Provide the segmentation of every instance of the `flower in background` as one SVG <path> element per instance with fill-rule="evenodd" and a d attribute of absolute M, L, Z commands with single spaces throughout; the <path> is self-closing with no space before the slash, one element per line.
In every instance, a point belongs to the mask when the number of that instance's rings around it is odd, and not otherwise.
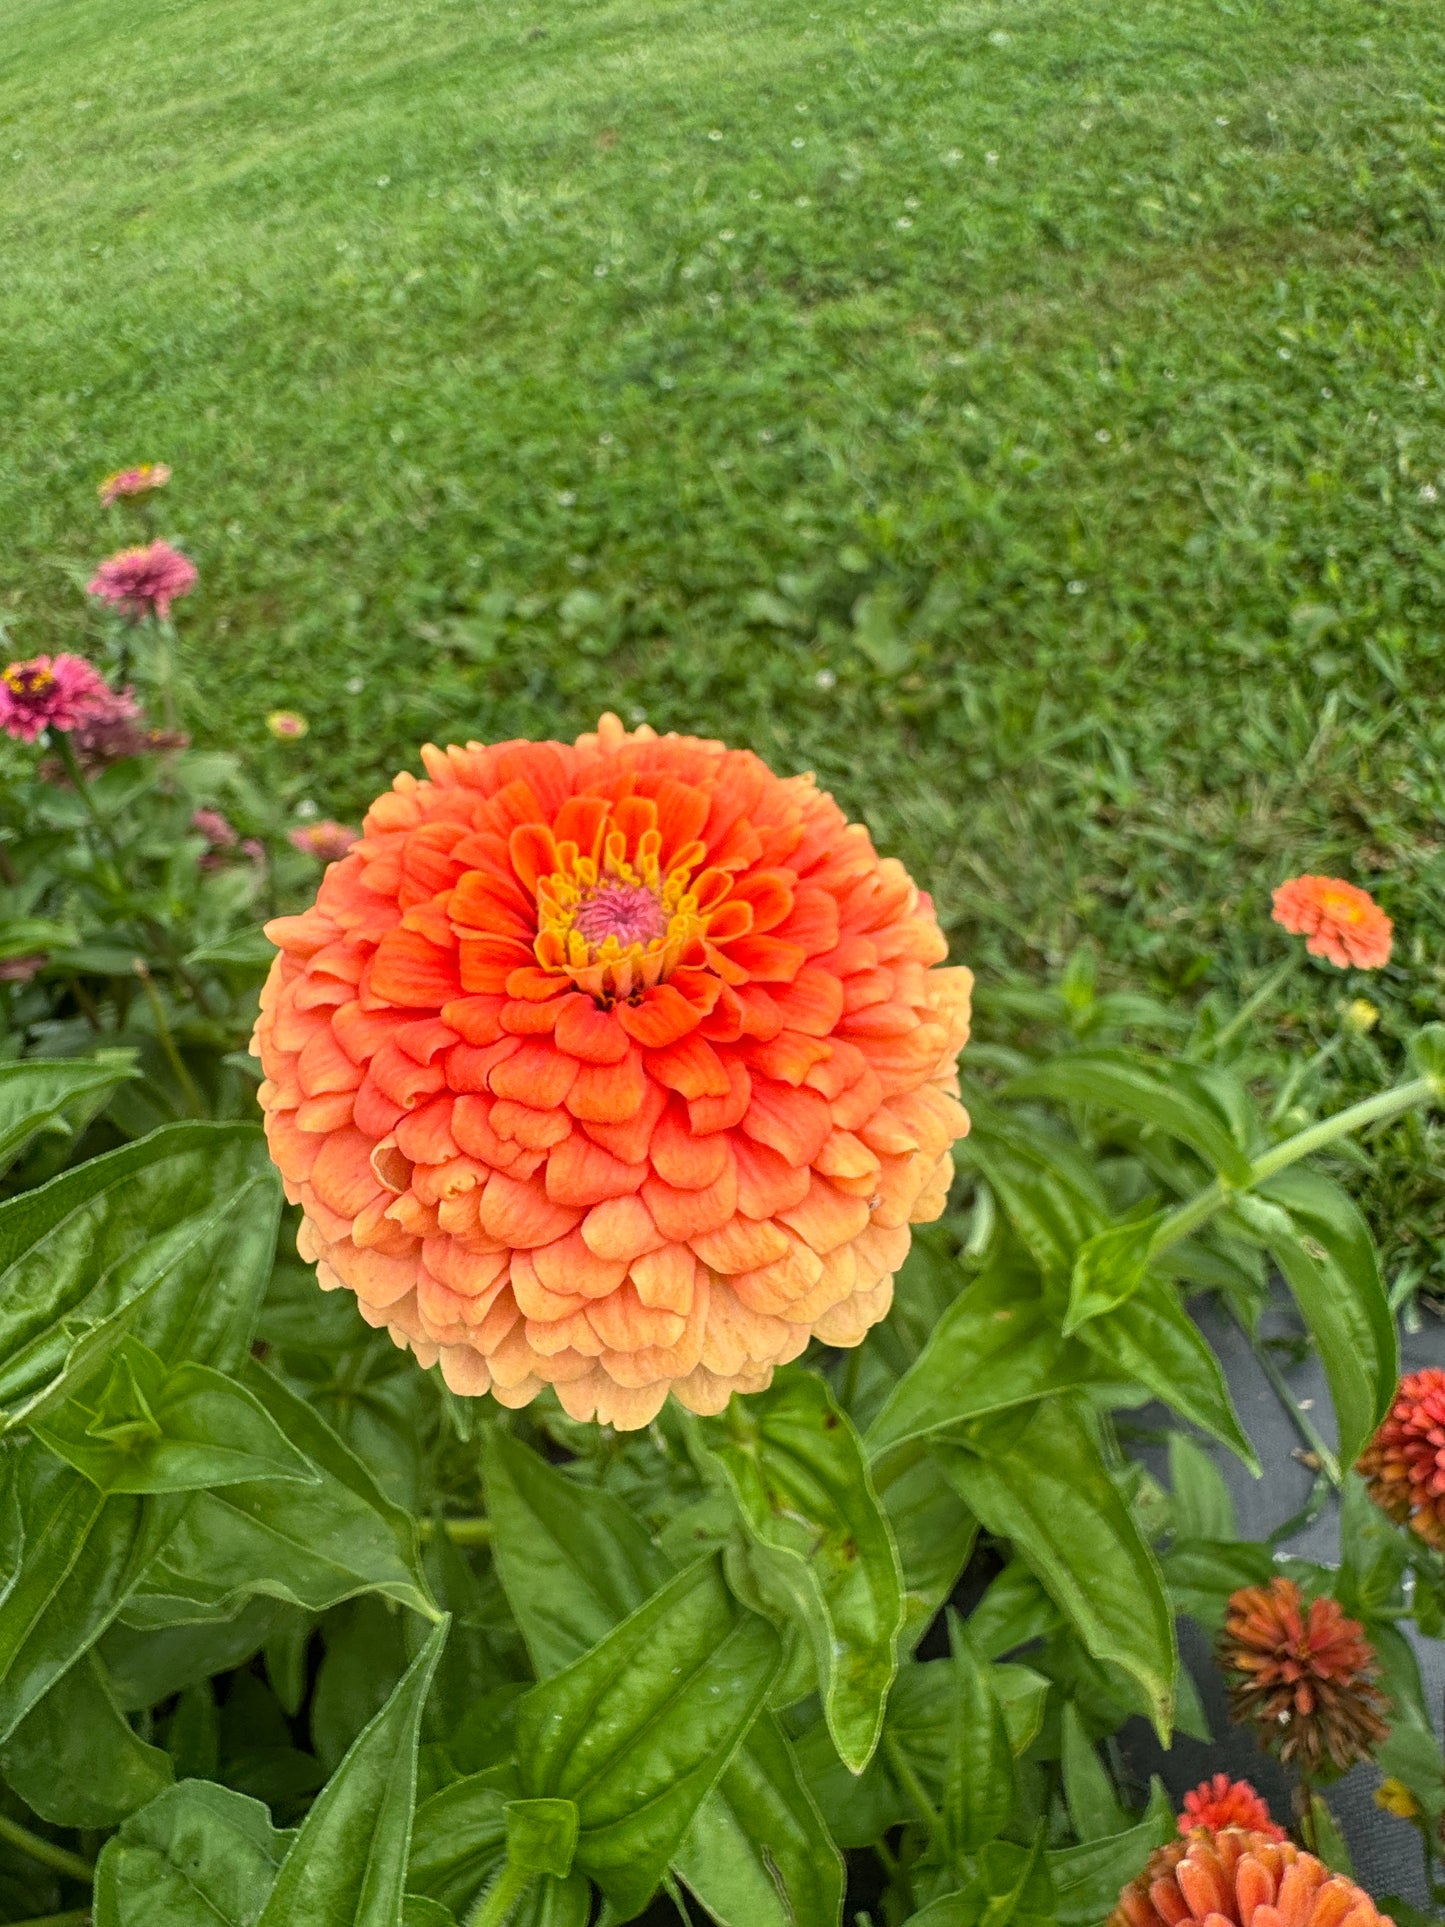
<path fill-rule="evenodd" d="M 143 717 L 128 692 L 114 699 L 129 706 L 87 720 L 73 732 L 70 742 L 86 775 L 96 773 L 116 761 L 150 752 L 189 747 L 190 737 L 183 732 L 152 728 Z M 59 772 L 43 764 L 38 773 L 47 780 Z"/>
<path fill-rule="evenodd" d="M 1393 924 L 1367 892 L 1345 880 L 1307 874 L 1287 880 L 1273 892 L 1273 920 L 1292 934 L 1306 936 L 1308 953 L 1326 958 L 1339 968 L 1379 969 L 1390 960 Z"/>
<path fill-rule="evenodd" d="M 86 591 L 116 607 L 127 618 L 138 621 L 152 615 L 164 621 L 173 601 L 194 589 L 199 574 L 190 559 L 165 542 L 158 540 L 147 545 L 124 549 L 100 564 Z"/>
<path fill-rule="evenodd" d="M 166 485 L 171 478 L 172 471 L 168 465 L 144 463 L 109 475 L 99 484 L 99 497 L 103 506 L 110 507 L 119 499 L 146 495 Z"/>
<path fill-rule="evenodd" d="M 1231 1595 L 1219 1651 L 1220 1663 L 1231 1676 L 1231 1709 L 1236 1720 L 1253 1723 L 1261 1743 L 1313 1779 L 1323 1771 L 1341 1772 L 1370 1757 L 1388 1735 L 1385 1699 L 1375 1683 L 1379 1671 L 1375 1655 L 1359 1623 L 1347 1617 L 1334 1599 L 1323 1597 L 1306 1604 L 1296 1582 L 1279 1575 L 1267 1585 L 1243 1588 Z"/>
<path fill-rule="evenodd" d="M 44 655 L 12 663 L 0 675 L 0 728 L 17 740 L 32 742 L 45 730 L 69 733 L 89 722 L 136 714 L 132 697 L 112 691 L 91 664 L 75 655 L 63 654 L 52 658 Z"/>
<path fill-rule="evenodd" d="M 1178 1831 L 1185 1836 L 1201 1827 L 1215 1833 L 1228 1828 L 1244 1828 L 1280 1842 L 1287 1838 L 1286 1831 L 1272 1821 L 1267 1804 L 1248 1781 L 1231 1781 L 1228 1774 L 1221 1772 L 1184 1796 L 1183 1811 L 1178 1818 Z"/>
<path fill-rule="evenodd" d="M 191 828 L 203 836 L 213 850 L 227 850 L 235 848 L 238 842 L 238 833 L 222 813 L 213 809 L 201 808 L 192 813 Z"/>
<path fill-rule="evenodd" d="M 288 832 L 288 841 L 298 850 L 323 862 L 329 863 L 341 859 L 359 839 L 360 832 L 328 818 Z"/>
<path fill-rule="evenodd" d="M 1233 1829 L 1214 1834 L 1201 1830 L 1156 1852 L 1140 1875 L 1125 1888 L 1106 1927 L 1263 1927 L 1267 1920 L 1271 1927 L 1394 1927 L 1362 1889 L 1287 1840 L 1274 1840 L 1262 1832 Z"/>
<path fill-rule="evenodd" d="M 813 1339 L 852 1347 L 886 1314 L 913 1225 L 942 1213 L 966 1116 L 957 1098 L 956 1058 L 967 1034 L 971 973 L 942 967 L 947 943 L 908 875 L 806 777 L 779 779 L 753 754 L 605 718 L 579 740 L 422 750 L 428 780 L 402 774 L 367 812 L 360 841 L 327 871 L 312 909 L 267 925 L 280 954 L 263 991 L 255 1041 L 270 1150 L 304 1215 L 299 1246 L 324 1288 L 352 1289 L 365 1318 L 441 1372 L 452 1390 L 522 1407 L 551 1384 L 568 1415 L 636 1430 L 656 1417 L 670 1393 L 694 1412 L 719 1413 L 734 1392 L 759 1391 Z"/>
<path fill-rule="evenodd" d="M 1393 1520 L 1408 1527 L 1437 1551 L 1445 1552 L 1445 1368 L 1426 1368 L 1401 1380 L 1390 1412 L 1361 1457 L 1357 1469 L 1367 1483 L 1371 1498 Z"/>
<path fill-rule="evenodd" d="M 1380 1012 L 1377 1006 L 1363 998 L 1356 998 L 1345 1008 L 1345 1020 L 1350 1029 L 1363 1036 L 1373 1030 L 1379 1021 Z"/>
<path fill-rule="evenodd" d="M 297 711 L 278 710 L 270 713 L 266 719 L 266 726 L 270 733 L 279 740 L 297 740 L 309 733 L 309 721 Z"/>
<path fill-rule="evenodd" d="M 31 981 L 49 960 L 49 953 L 33 953 L 0 960 L 0 983 L 23 983 Z"/>
<path fill-rule="evenodd" d="M 244 838 L 239 845 L 239 853 L 252 863 L 263 868 L 267 861 L 267 852 L 264 844 L 259 838 Z"/>

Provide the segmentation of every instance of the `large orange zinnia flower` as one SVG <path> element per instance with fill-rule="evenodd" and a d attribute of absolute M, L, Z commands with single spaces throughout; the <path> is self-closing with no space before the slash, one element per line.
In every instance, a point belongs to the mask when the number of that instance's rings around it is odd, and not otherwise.
<path fill-rule="evenodd" d="M 298 1245 L 325 1287 L 350 1286 L 367 1318 L 442 1371 L 452 1389 L 521 1406 L 551 1383 L 568 1413 L 633 1429 L 652 1420 L 671 1390 L 693 1411 L 718 1412 L 734 1390 L 758 1390 L 814 1336 L 852 1346 L 886 1313 L 912 1224 L 940 1215 L 966 1117 L 956 1097 L 956 1055 L 967 1035 L 971 973 L 938 967 L 947 951 L 929 900 L 808 777 L 778 779 L 752 753 L 622 725 L 609 715 L 576 741 L 423 750 L 430 781 L 403 774 L 368 812 L 360 842 L 325 875 L 315 907 L 267 926 L 281 950 L 263 994 L 256 1036 L 270 1150 L 305 1217 Z"/>
<path fill-rule="evenodd" d="M 1260 1832 L 1234 1829 L 1214 1834 L 1201 1830 L 1158 1851 L 1140 1876 L 1125 1889 L 1106 1927 L 1393 1927 L 1390 1917 L 1381 1914 L 1367 1893 L 1348 1878 L 1333 1874 L 1316 1856 Z"/>

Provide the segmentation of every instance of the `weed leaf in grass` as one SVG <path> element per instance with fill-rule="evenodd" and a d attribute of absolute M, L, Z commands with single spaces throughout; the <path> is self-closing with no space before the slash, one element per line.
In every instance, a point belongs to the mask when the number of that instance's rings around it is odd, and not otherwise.
<path fill-rule="evenodd" d="M 949 1476 L 989 1531 L 1011 1540 L 1071 1622 L 1094 1659 L 1116 1663 L 1141 1683 L 1160 1735 L 1168 1735 L 1177 1658 L 1173 1621 L 1158 1568 L 1128 1508 L 1110 1476 L 1082 1410 L 1063 1398 L 1037 1405 L 1029 1413 L 981 1423 L 970 1432 L 970 1450 L 939 1446 Z"/>
<path fill-rule="evenodd" d="M 131 1051 L 104 1051 L 89 1059 L 30 1060 L 0 1065 L 0 1173 L 9 1168 L 31 1140 L 43 1132 L 67 1139 L 97 1114 L 118 1086 L 139 1076 Z"/>
<path fill-rule="evenodd" d="M 174 1779 L 169 1754 L 140 1740 L 118 1707 L 95 1653 L 88 1652 L 66 1671 L 14 1730 L 0 1752 L 0 1768 L 8 1784 L 33 1811 L 54 1824 L 87 1829 L 111 1828 L 155 1797 Z"/>
<path fill-rule="evenodd" d="M 495 1428 L 488 1428 L 482 1447 L 488 1511 L 492 1524 L 491 1551 L 502 1585 L 539 1677 L 547 1677 L 591 1648 L 672 1576 L 673 1569 L 635 1516 L 612 1495 L 564 1476 L 528 1447 Z"/>
<path fill-rule="evenodd" d="M 273 1254 L 281 1193 L 260 1132 L 251 1125 L 180 1124 L 89 1162 L 0 1205 L 0 1428 L 39 1415 L 81 1384 L 128 1330 L 169 1363 L 187 1359 L 233 1370 L 245 1356 Z"/>
<path fill-rule="evenodd" d="M 841 1758 L 854 1772 L 862 1771 L 878 1741 L 887 1694 L 897 1668 L 897 1637 L 903 1621 L 903 1590 L 897 1555 L 856 1434 L 819 1375 L 802 1372 L 781 1377 L 770 1390 L 733 1407 L 726 1420 L 701 1421 L 698 1431 L 727 1476 L 754 1551 L 753 1568 L 757 1581 L 801 1622 L 813 1647 L 826 1716 Z"/>
<path fill-rule="evenodd" d="M 517 1708 L 517 1751 L 523 1790 L 532 1798 L 572 1799 L 580 1811 L 576 1866 L 595 1880 L 623 1918 L 641 1909 L 656 1889 L 704 1797 L 712 1790 L 759 1712 L 781 1661 L 781 1645 L 772 1625 L 738 1605 L 725 1587 L 719 1559 L 710 1557 L 677 1576 L 579 1660 L 531 1690 Z"/>
<path fill-rule="evenodd" d="M 128 1610 L 130 1623 L 170 1624 L 188 1617 L 230 1615 L 248 1596 L 261 1594 L 317 1612 L 367 1591 L 376 1591 L 431 1618 L 437 1613 L 419 1560 L 414 1519 L 385 1498 L 367 1468 L 308 1402 L 255 1362 L 247 1363 L 240 1382 L 318 1476 L 315 1483 L 264 1480 L 196 1494 Z"/>
<path fill-rule="evenodd" d="M 293 1835 L 274 1830 L 266 1805 L 226 1787 L 199 1780 L 187 1780 L 165 1790 L 125 1822 L 100 1853 L 95 1882 L 95 1927 L 251 1927 L 259 1914 Z"/>
<path fill-rule="evenodd" d="M 30 1428 L 57 1455 L 86 1476 L 100 1491 L 132 1494 L 198 1490 L 267 1479 L 317 1484 L 319 1476 L 251 1393 L 228 1375 L 188 1361 L 169 1368 L 148 1348 L 130 1336 L 120 1339 L 105 1383 L 95 1382 Z"/>
<path fill-rule="evenodd" d="M 674 1860 L 675 1869 L 721 1927 L 837 1927 L 843 1896 L 844 1866 L 781 1729 L 771 1715 L 764 1711 L 709 1798 L 703 1802 Z"/>
<path fill-rule="evenodd" d="M 53 1457 L 37 1440 L 7 1450 L 0 1472 L 0 1741 L 6 1738 L 115 1618 L 175 1521 L 179 1500 L 103 1496 L 91 1483 Z"/>
<path fill-rule="evenodd" d="M 281 1867 L 256 1927 L 394 1927 L 403 1902 L 415 1796 L 417 1747 L 421 1712 L 450 1624 L 444 1618 L 436 1627 L 385 1705 L 360 1734 L 310 1810 Z"/>

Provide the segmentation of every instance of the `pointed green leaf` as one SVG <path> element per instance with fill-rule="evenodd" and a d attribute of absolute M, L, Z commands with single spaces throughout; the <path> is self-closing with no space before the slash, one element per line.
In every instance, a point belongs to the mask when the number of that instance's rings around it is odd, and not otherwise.
<path fill-rule="evenodd" d="M 1070 1277 L 1068 1308 L 1062 1331 L 1068 1337 L 1088 1322 L 1125 1304 L 1143 1283 L 1161 1214 L 1109 1226 L 1088 1239 L 1075 1254 Z"/>
<path fill-rule="evenodd" d="M 119 1710 L 95 1654 L 87 1653 L 67 1671 L 22 1720 L 0 1750 L 0 1766 L 9 1785 L 33 1811 L 54 1824 L 80 1828 L 110 1828 L 157 1796 L 174 1778 L 168 1753 L 139 1739 Z"/>
<path fill-rule="evenodd" d="M 99 1855 L 95 1888 L 95 1927 L 229 1927 L 250 1927 L 260 1912 L 292 1835 L 274 1831 L 265 1805 L 226 1787 L 189 1779 L 164 1791 L 125 1822 Z"/>
<path fill-rule="evenodd" d="M 973 1853 L 1002 1832 L 1013 1812 L 1017 1797 L 1015 1763 L 1003 1710 L 995 1690 L 993 1669 L 983 1661 L 963 1620 L 950 1608 L 947 1616 L 951 1653 L 951 1699 L 941 1813 L 946 1834 L 954 1853 Z"/>
<path fill-rule="evenodd" d="M 711 1558 L 680 1574 L 574 1664 L 530 1690 L 517 1709 L 517 1750 L 524 1791 L 530 1796 L 573 1799 L 581 1814 L 576 1866 L 595 1880 L 623 1916 L 641 1909 L 655 1890 L 705 1795 L 713 1789 L 757 1715 L 782 1659 L 778 1638 L 770 1624 L 736 1605 L 723 1582 L 719 1560 Z"/>
<path fill-rule="evenodd" d="M 1082 1843 L 1116 1835 L 1127 1828 L 1128 1820 L 1120 1808 L 1110 1777 L 1089 1738 L 1075 1703 L 1068 1701 L 1062 1709 L 1060 1762 L 1065 1798 L 1072 1824 Z"/>
<path fill-rule="evenodd" d="M 1092 1104 L 1130 1116 L 1189 1145 L 1218 1173 L 1237 1186 L 1249 1183 L 1249 1159 L 1235 1136 L 1227 1097 L 1216 1088 L 1220 1074 L 1205 1067 L 1174 1061 L 1152 1061 L 1125 1050 L 1100 1050 L 1057 1057 L 1009 1082 L 1002 1094 L 1007 1098 L 1044 1097 L 1067 1102 Z"/>
<path fill-rule="evenodd" d="M 1067 1400 L 1036 1405 L 1025 1417 L 981 1422 L 971 1433 L 971 1450 L 937 1447 L 950 1479 L 990 1531 L 1011 1540 L 1073 1624 L 1094 1659 L 1116 1663 L 1140 1682 L 1162 1735 L 1169 1729 L 1177 1655 L 1173 1621 L 1158 1568 L 1128 1508 L 1109 1475 L 1083 1411 Z"/>
<path fill-rule="evenodd" d="M 977 1539 L 978 1523 L 946 1478 L 937 1463 L 922 1447 L 914 1446 L 912 1464 L 908 1450 L 890 1455 L 875 1475 L 875 1483 L 897 1552 L 904 1586 L 904 1623 L 900 1641 L 902 1650 L 910 1653 L 950 1594 L 968 1562 Z"/>
<path fill-rule="evenodd" d="M 731 1406 L 726 1419 L 698 1423 L 709 1450 L 727 1474 L 746 1530 L 761 1553 L 757 1577 L 773 1584 L 799 1618 L 813 1646 L 826 1716 L 841 1757 L 855 1771 L 861 1771 L 878 1741 L 886 1698 L 897 1667 L 897 1636 L 903 1620 L 902 1584 L 896 1553 L 856 1434 L 819 1375 L 802 1371 L 781 1377 L 770 1390 Z"/>
<path fill-rule="evenodd" d="M 1111 1837 L 1051 1852 L 1047 1855 L 1055 1890 L 1058 1927 L 1095 1927 L 1113 1911 L 1123 1888 L 1142 1871 L 1152 1853 L 1176 1837 L 1173 1807 L 1157 1781 L 1146 1820 Z"/>
<path fill-rule="evenodd" d="M 395 1927 L 403 1901 L 415 1795 L 417 1742 L 422 1709 L 450 1622 L 441 1621 L 385 1705 L 361 1733 L 311 1809 L 282 1866 L 256 1927 Z"/>
<path fill-rule="evenodd" d="M 104 1051 L 89 1059 L 29 1059 L 0 1065 L 0 1172 L 8 1168 L 34 1136 L 42 1132 L 57 1132 L 64 1138 L 94 1117 L 119 1085 L 140 1076 L 130 1051 Z"/>
<path fill-rule="evenodd" d="M 504 1810 L 513 1788 L 514 1773 L 510 1767 L 473 1774 L 442 1788 L 418 1805 L 412 1837 L 408 1885 L 414 1892 L 437 1899 L 459 1914 L 496 1875 L 506 1856 L 507 1825 Z"/>
<path fill-rule="evenodd" d="M 1229 1540 L 1238 1536 L 1234 1504 L 1223 1477 L 1208 1454 L 1187 1434 L 1172 1432 L 1169 1438 L 1169 1468 L 1173 1507 L 1173 1529 L 1176 1540 L 1199 1539 Z"/>
<path fill-rule="evenodd" d="M 1112 1366 L 1116 1375 L 1131 1377 L 1183 1416 L 1229 1447 L 1250 1467 L 1257 1470 L 1257 1458 L 1237 1415 L 1216 1355 L 1182 1305 L 1176 1285 L 1156 1275 L 1142 1280 L 1127 1302 L 1085 1324 L 1079 1337 L 1095 1356 L 1101 1374 Z"/>

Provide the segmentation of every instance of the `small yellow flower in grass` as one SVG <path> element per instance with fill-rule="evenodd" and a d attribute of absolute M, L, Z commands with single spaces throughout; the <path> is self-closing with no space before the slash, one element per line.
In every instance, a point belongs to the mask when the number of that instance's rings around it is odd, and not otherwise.
<path fill-rule="evenodd" d="M 275 710 L 266 717 L 266 727 L 275 738 L 284 741 L 299 740 L 309 732 L 309 721 L 298 712 L 289 710 Z"/>
<path fill-rule="evenodd" d="M 1388 1778 L 1375 1790 L 1374 1801 L 1377 1806 L 1395 1816 L 1411 1822 L 1421 1817 L 1422 1810 L 1413 1793 L 1397 1778 Z"/>
<path fill-rule="evenodd" d="M 1378 1023 L 1380 1013 L 1378 1008 L 1366 998 L 1359 998 L 1352 1001 L 1345 1009 L 1345 1020 L 1348 1027 L 1361 1035 L 1368 1034 Z"/>

